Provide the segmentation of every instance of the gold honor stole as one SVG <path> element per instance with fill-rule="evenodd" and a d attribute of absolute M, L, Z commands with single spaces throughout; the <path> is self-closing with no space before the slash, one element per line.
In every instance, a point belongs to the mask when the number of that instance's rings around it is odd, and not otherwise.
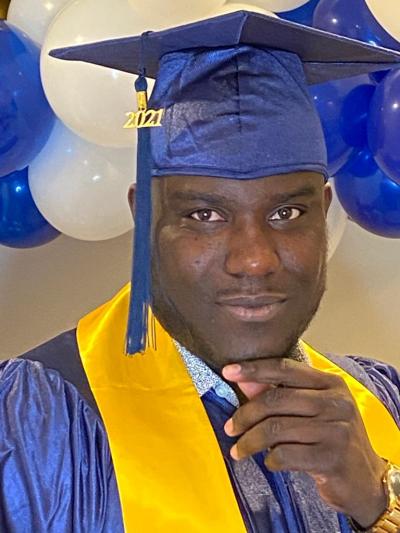
<path fill-rule="evenodd" d="M 138 532 L 183 531 L 187 533 L 228 531 L 232 533 L 245 533 L 245 527 L 216 437 L 205 410 L 186 368 L 171 338 L 158 322 L 155 323 L 156 347 L 147 349 L 145 353 L 129 357 L 125 356 L 125 339 L 130 289 L 128 284 L 111 300 L 79 321 L 77 332 L 79 350 L 88 380 L 103 419 L 108 436 L 122 508 L 124 526 L 127 533 Z M 400 464 L 400 448 L 399 429 L 386 408 L 368 389 L 339 367 L 304 343 L 303 344 L 314 368 L 341 376 L 346 382 L 359 408 L 372 445 L 379 456 Z"/>

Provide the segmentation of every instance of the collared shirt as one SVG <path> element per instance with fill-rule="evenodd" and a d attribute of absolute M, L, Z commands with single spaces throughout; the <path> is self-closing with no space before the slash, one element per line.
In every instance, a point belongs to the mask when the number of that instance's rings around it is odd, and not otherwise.
<path fill-rule="evenodd" d="M 177 348 L 181 356 L 192 379 L 194 385 L 200 397 L 201 397 L 211 389 L 221 398 L 223 398 L 229 402 L 233 407 L 239 407 L 239 401 L 237 396 L 233 389 L 219 376 L 201 359 L 182 346 L 176 341 L 174 341 Z"/>

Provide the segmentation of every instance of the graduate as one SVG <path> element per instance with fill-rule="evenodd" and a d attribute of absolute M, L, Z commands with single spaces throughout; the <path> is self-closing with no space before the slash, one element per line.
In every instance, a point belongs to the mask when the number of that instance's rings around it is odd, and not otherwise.
<path fill-rule="evenodd" d="M 134 278 L 113 299 L 80 320 L 77 327 L 18 358 L 1 363 L 0 444 L 0 531 L 5 532 L 172 532 L 347 533 L 353 531 L 400 532 L 400 378 L 395 369 L 376 360 L 320 354 L 300 339 L 316 312 L 326 287 L 326 216 L 331 198 L 325 144 L 320 122 L 307 85 L 394 67 L 400 63 L 400 54 L 263 15 L 239 12 L 161 32 L 51 51 L 59 60 L 80 60 L 137 74 L 138 109 L 127 114 L 125 126 L 139 128 L 137 183 L 128 193 L 135 221 Z M 147 104 L 145 76 L 157 78 L 153 94 Z"/>

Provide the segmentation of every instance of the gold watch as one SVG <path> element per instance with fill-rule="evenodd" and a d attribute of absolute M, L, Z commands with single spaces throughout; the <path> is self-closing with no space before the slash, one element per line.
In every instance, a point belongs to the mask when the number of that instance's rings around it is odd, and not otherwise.
<path fill-rule="evenodd" d="M 375 524 L 370 529 L 371 533 L 400 533 L 400 467 L 392 463 L 388 462 L 387 468 L 383 478 L 383 482 L 388 500 L 388 506 L 386 510 L 379 518 Z"/>

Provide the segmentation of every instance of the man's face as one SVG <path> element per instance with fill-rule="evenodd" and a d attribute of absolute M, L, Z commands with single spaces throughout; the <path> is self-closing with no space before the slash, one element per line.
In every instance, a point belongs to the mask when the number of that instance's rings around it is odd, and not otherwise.
<path fill-rule="evenodd" d="M 248 359 L 283 356 L 288 354 L 308 325 L 316 311 L 325 288 L 326 268 L 326 229 L 325 218 L 331 195 L 329 187 L 325 186 L 321 175 L 303 172 L 252 180 L 235 180 L 209 177 L 175 176 L 155 179 L 153 190 L 153 308 L 156 316 L 173 337 L 213 366 L 220 367 L 227 363 Z"/>

